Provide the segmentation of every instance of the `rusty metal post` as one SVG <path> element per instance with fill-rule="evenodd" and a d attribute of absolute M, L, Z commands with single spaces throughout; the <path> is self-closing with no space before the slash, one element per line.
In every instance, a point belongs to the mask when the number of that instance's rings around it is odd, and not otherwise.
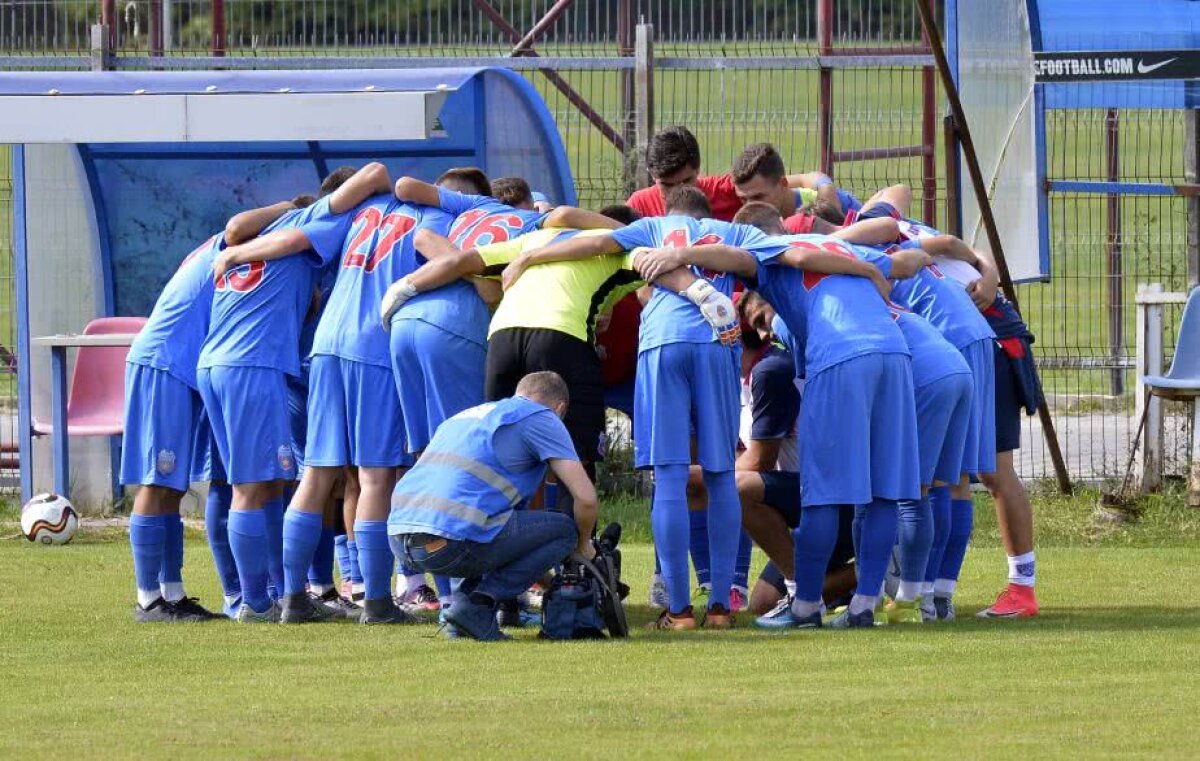
<path fill-rule="evenodd" d="M 227 49 L 227 33 L 225 17 L 225 0 L 212 0 L 212 30 L 211 37 L 213 57 L 223 57 Z"/>
<path fill-rule="evenodd" d="M 622 70 L 619 75 L 621 83 L 622 133 L 625 146 L 623 156 L 624 193 L 627 197 L 640 187 L 637 169 L 639 161 L 636 152 L 636 115 L 635 76 L 633 70 Z M 620 0 L 617 9 L 617 32 L 618 54 L 623 57 L 634 57 L 634 15 L 633 0 Z"/>
<path fill-rule="evenodd" d="M 1019 311 L 1019 302 L 1013 285 L 983 176 L 974 147 L 969 125 L 947 60 L 938 25 L 928 0 L 915 0 L 957 128 L 967 169 L 978 204 L 990 247 L 1000 272 L 1002 288 L 1006 296 Z M 1037 410 L 1045 435 L 1045 442 L 1051 456 L 1060 490 L 1065 494 L 1071 494 L 1073 490 L 1047 402 L 1043 401 Z"/>
<path fill-rule="evenodd" d="M 645 166 L 646 151 L 654 130 L 654 107 L 655 103 L 654 84 L 654 26 L 647 24 L 639 24 L 636 29 L 635 52 L 635 96 L 636 113 L 635 117 L 636 141 L 635 149 L 638 166 L 637 178 L 640 186 L 645 186 L 649 181 L 649 174 Z"/>
<path fill-rule="evenodd" d="M 959 211 L 958 185 L 957 180 L 960 174 L 959 151 L 957 136 L 952 116 L 948 115 L 943 118 L 945 176 L 946 180 L 946 196 L 945 201 L 946 223 L 943 229 L 960 238 L 962 237 L 962 223 Z"/>
<path fill-rule="evenodd" d="M 829 176 L 833 176 L 832 112 L 832 69 L 822 65 L 819 70 L 819 112 L 818 116 L 819 146 L 819 160 L 820 170 Z M 817 8 L 817 21 L 818 53 L 822 56 L 832 55 L 833 15 L 833 0 L 819 0 Z"/>
<path fill-rule="evenodd" d="M 1119 364 L 1124 355 L 1124 321 L 1121 198 L 1119 194 L 1111 193 L 1106 197 L 1106 218 L 1107 238 L 1106 242 L 1108 319 L 1108 334 L 1109 356 L 1114 363 Z M 1105 124 L 1105 160 L 1107 180 L 1111 182 L 1120 182 L 1120 156 L 1119 111 L 1111 108 L 1106 111 Z M 1110 385 L 1112 395 L 1122 395 L 1125 390 L 1124 368 L 1117 366 L 1110 369 Z"/>
<path fill-rule="evenodd" d="M 163 36 L 163 0 L 150 0 L 149 7 L 149 52 L 152 57 L 161 57 L 164 51 Z"/>
<path fill-rule="evenodd" d="M 936 83 L 934 66 L 922 67 L 921 79 L 922 83 L 922 146 L 924 150 L 922 180 L 923 216 L 925 223 L 937 229 L 937 203 L 936 128 Z M 922 42 L 928 47 L 928 35 L 922 27 Z M 933 8 L 936 13 L 936 0 L 932 0 Z"/>
<path fill-rule="evenodd" d="M 116 0 L 101 0 L 101 19 L 100 24 L 107 30 L 107 47 L 109 51 L 116 51 L 118 42 L 118 27 L 116 9 Z"/>
<path fill-rule="evenodd" d="M 559 17 L 569 6 L 573 4 L 574 0 L 558 0 L 529 31 L 526 35 L 517 42 L 510 54 L 514 56 L 519 55 L 531 47 L 534 43 Z"/>

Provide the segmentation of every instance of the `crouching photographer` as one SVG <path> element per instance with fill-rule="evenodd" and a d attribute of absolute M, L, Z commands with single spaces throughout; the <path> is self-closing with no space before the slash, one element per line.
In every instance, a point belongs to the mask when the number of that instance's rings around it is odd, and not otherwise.
<path fill-rule="evenodd" d="M 570 556 L 590 560 L 596 555 L 591 536 L 596 522 L 597 502 L 596 490 L 576 455 L 574 445 L 561 419 L 570 401 L 566 384 L 556 372 L 537 372 L 525 376 L 516 387 L 516 396 L 468 409 L 442 423 L 414 468 L 395 486 L 388 526 L 393 552 L 414 570 L 463 579 L 444 618 L 461 634 L 482 641 L 506 640 L 496 621 L 496 602 L 518 596 L 552 567 Z M 544 480 L 547 465 L 574 500 L 574 518 L 553 511 L 530 511 L 523 508 Z"/>

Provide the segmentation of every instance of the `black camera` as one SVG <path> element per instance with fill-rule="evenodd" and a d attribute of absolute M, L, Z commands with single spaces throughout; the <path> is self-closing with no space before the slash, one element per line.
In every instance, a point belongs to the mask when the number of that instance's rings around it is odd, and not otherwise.
<path fill-rule="evenodd" d="M 572 639 L 603 638 L 605 629 L 612 638 L 628 637 L 628 626 L 622 601 L 628 595 L 629 589 L 620 579 L 621 558 L 618 546 L 621 534 L 621 525 L 612 522 L 594 542 L 596 553 L 592 560 L 574 559 L 567 561 L 553 580 L 543 600 L 543 623 L 541 636 L 550 639 Z"/>

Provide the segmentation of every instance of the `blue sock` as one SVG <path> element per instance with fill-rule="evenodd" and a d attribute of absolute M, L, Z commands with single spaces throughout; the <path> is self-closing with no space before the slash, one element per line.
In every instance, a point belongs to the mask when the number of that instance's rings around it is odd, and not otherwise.
<path fill-rule="evenodd" d="M 899 514 L 898 538 L 901 580 L 908 582 L 923 582 L 934 536 L 933 519 L 929 499 L 926 497 L 919 500 L 902 500 L 898 502 Z"/>
<path fill-rule="evenodd" d="M 710 549 L 708 535 L 708 509 L 697 511 L 689 511 L 689 552 L 696 577 L 697 585 L 702 586 L 711 586 L 711 566 Z"/>
<path fill-rule="evenodd" d="M 282 559 L 284 582 L 282 589 L 284 595 L 300 594 L 305 591 L 309 568 L 313 564 L 316 551 L 322 535 L 322 515 L 317 513 L 309 513 L 294 509 L 288 509 L 284 517 Z"/>
<path fill-rule="evenodd" d="M 130 539 L 136 583 L 139 591 L 139 604 L 148 604 L 159 596 L 159 573 L 163 562 L 166 527 L 165 516 L 133 514 L 130 518 Z"/>
<path fill-rule="evenodd" d="M 163 544 L 163 555 L 158 577 L 160 584 L 177 583 L 182 583 L 182 569 L 184 561 L 184 526 L 181 516 L 177 513 L 163 515 L 165 530 Z"/>
<path fill-rule="evenodd" d="M 347 535 L 343 533 L 335 536 L 334 541 L 334 554 L 338 567 L 339 578 L 344 582 L 350 580 L 351 572 L 351 565 Z"/>
<path fill-rule="evenodd" d="M 334 560 L 334 528 L 322 526 L 320 538 L 308 574 L 308 579 L 311 584 L 326 586 L 333 586 L 334 582 L 333 564 Z"/>
<path fill-rule="evenodd" d="M 737 558 L 733 579 L 733 586 L 748 590 L 749 586 L 748 580 L 753 548 L 753 543 L 748 533 L 743 530 L 740 537 Z"/>
<path fill-rule="evenodd" d="M 654 466 L 655 487 L 651 519 L 655 545 L 661 562 L 663 576 L 667 586 L 670 611 L 678 614 L 690 606 L 688 562 L 689 519 L 686 494 L 688 465 Z"/>
<path fill-rule="evenodd" d="M 229 545 L 236 562 L 243 602 L 259 613 L 267 611 L 271 604 L 267 589 L 268 582 L 267 535 L 266 519 L 262 509 L 234 510 L 230 512 L 228 522 Z"/>
<path fill-rule="evenodd" d="M 707 537 L 709 546 L 710 573 L 712 589 L 709 599 L 710 608 L 714 603 L 723 605 L 728 609 L 731 590 L 741 537 L 741 504 L 738 495 L 733 471 L 713 472 L 705 470 L 703 476 L 709 497 L 709 508 L 707 512 Z"/>
<path fill-rule="evenodd" d="M 856 595 L 877 597 L 880 593 L 897 534 L 898 508 L 896 501 L 876 498 L 871 504 L 864 506 L 856 506 L 856 515 L 862 513 L 859 553 L 856 557 L 857 579 Z"/>
<path fill-rule="evenodd" d="M 228 597 L 235 597 L 240 594 L 241 590 L 236 564 L 230 548 L 228 532 L 228 521 L 232 496 L 232 487 L 226 484 L 210 484 L 206 503 L 205 518 L 207 539 L 224 595 Z"/>
<path fill-rule="evenodd" d="M 802 508 L 799 526 L 793 531 L 796 599 L 804 602 L 819 603 L 822 599 L 822 593 L 828 564 L 837 540 L 840 517 L 840 505 L 813 505 Z"/>
<path fill-rule="evenodd" d="M 951 499 L 951 526 L 945 551 L 937 578 L 953 580 L 958 580 L 973 529 L 973 500 Z"/>
<path fill-rule="evenodd" d="M 453 591 L 451 578 L 446 576 L 435 574 L 433 577 L 439 598 L 444 603 L 450 601 Z"/>
<path fill-rule="evenodd" d="M 951 522 L 951 490 L 949 486 L 944 486 L 931 489 L 928 497 L 931 510 L 933 525 L 933 537 L 924 577 L 926 583 L 931 584 L 935 581 L 940 570 L 949 537 Z"/>
<path fill-rule="evenodd" d="M 356 540 L 348 540 L 346 544 L 349 557 L 350 567 L 350 574 L 349 578 L 352 585 L 356 586 L 364 584 L 364 580 L 359 561 L 359 552 Z"/>
<path fill-rule="evenodd" d="M 358 547 L 359 563 L 364 578 L 365 592 L 365 599 L 370 600 L 385 598 L 390 598 L 392 577 L 395 559 L 389 545 L 386 521 L 373 521 L 356 519 L 353 527 Z"/>
<path fill-rule="evenodd" d="M 285 586 L 283 566 L 283 528 L 285 504 L 282 497 L 276 499 L 268 500 L 263 506 L 262 511 L 265 516 L 268 559 L 268 573 L 270 597 L 275 600 L 282 594 Z"/>

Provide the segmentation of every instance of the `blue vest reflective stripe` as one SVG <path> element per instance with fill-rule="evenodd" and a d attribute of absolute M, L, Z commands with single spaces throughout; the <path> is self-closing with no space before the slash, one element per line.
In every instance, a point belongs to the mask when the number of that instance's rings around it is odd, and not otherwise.
<path fill-rule="evenodd" d="M 495 537 L 507 522 L 512 512 L 533 494 L 544 479 L 545 464 L 520 472 L 509 471 L 498 460 L 492 446 L 493 436 L 501 426 L 513 424 L 547 408 L 518 396 L 468 409 L 442 423 L 418 463 L 395 487 L 388 523 L 388 534 L 427 533 L 452 539 L 486 542 Z"/>

